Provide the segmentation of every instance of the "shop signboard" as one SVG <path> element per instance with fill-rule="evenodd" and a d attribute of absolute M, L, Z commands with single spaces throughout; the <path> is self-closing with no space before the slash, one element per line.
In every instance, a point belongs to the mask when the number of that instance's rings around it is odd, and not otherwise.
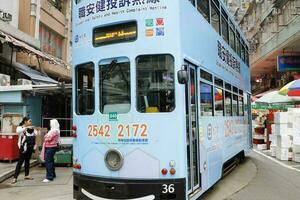
<path fill-rule="evenodd" d="M 292 71 L 300 71 L 300 56 L 278 56 L 277 61 L 277 69 L 279 72 Z"/>

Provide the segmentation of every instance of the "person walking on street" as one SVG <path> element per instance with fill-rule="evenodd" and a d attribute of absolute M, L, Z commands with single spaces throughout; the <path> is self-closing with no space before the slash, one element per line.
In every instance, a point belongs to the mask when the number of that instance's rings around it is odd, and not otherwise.
<path fill-rule="evenodd" d="M 22 166 L 23 162 L 25 162 L 25 175 L 24 179 L 27 180 L 33 180 L 33 178 L 29 176 L 30 162 L 31 156 L 34 150 L 36 142 L 35 140 L 36 138 L 36 133 L 31 125 L 32 122 L 30 118 L 26 117 L 24 117 L 22 121 L 17 128 L 16 131 L 19 137 L 18 140 L 18 146 L 20 150 L 20 156 L 18 162 L 16 166 L 14 177 L 13 176 L 12 184 L 16 183 Z"/>
<path fill-rule="evenodd" d="M 46 169 L 46 178 L 41 182 L 47 183 L 51 181 L 53 181 L 54 178 L 56 178 L 55 167 L 54 160 L 54 156 L 58 148 L 60 135 L 60 126 L 57 120 L 56 119 L 52 119 L 51 121 L 50 119 L 50 130 L 44 137 L 43 149 L 41 153 L 42 160 L 44 157 Z"/>

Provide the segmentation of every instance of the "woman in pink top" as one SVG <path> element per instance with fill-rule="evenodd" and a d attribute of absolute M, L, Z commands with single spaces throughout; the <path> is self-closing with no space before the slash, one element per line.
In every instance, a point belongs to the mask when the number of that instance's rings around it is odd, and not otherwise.
<path fill-rule="evenodd" d="M 50 131 L 44 136 L 44 140 L 43 147 L 44 153 L 42 150 L 42 156 L 46 157 L 45 158 L 46 174 L 46 178 L 42 181 L 45 183 L 52 181 L 56 177 L 54 160 L 54 156 L 57 150 L 60 136 L 60 129 L 59 131 L 60 126 L 57 120 L 56 119 L 52 119 L 51 121 L 50 119 Z"/>

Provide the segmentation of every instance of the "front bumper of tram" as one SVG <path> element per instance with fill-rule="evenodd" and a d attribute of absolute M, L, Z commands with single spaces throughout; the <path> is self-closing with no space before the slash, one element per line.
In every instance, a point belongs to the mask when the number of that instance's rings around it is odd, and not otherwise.
<path fill-rule="evenodd" d="M 88 175 L 84 175 L 76 172 L 74 172 L 74 176 L 73 195 L 74 199 L 81 200 L 119 200 L 163 200 L 184 200 L 186 193 L 185 194 L 186 183 L 185 178 L 179 179 L 167 179 L 149 180 L 135 179 L 137 180 L 122 179 L 102 178 Z"/>

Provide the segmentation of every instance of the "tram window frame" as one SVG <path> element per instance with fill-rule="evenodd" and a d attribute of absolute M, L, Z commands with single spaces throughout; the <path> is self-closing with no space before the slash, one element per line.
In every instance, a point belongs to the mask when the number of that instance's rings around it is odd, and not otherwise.
<path fill-rule="evenodd" d="M 219 9 L 220 6 L 220 2 L 217 0 L 211 0 Z"/>
<path fill-rule="evenodd" d="M 125 114 L 130 112 L 132 103 L 131 102 L 131 63 L 128 57 L 120 57 L 113 59 L 106 59 L 100 60 L 98 65 L 99 69 L 99 90 L 100 112 L 103 114 L 108 114 L 112 112 L 116 112 L 119 114 Z M 119 94 L 113 93 L 114 90 L 105 88 L 105 85 L 113 85 L 115 89 L 119 92 L 125 92 L 123 96 Z M 108 80 L 106 81 L 111 84 L 105 84 L 102 76 L 105 72 L 105 74 L 110 73 L 108 77 L 112 80 Z M 124 84 L 116 82 L 118 83 L 112 81 L 117 80 L 127 82 L 127 88 L 119 88 Z M 116 73 L 114 73 L 118 66 L 119 71 Z M 116 79 L 117 75 L 122 76 L 118 79 Z M 115 110 L 117 106 L 120 110 Z"/>
<path fill-rule="evenodd" d="M 83 63 L 75 66 L 75 78 L 76 76 L 75 85 L 75 92 L 76 90 L 75 101 L 76 101 L 75 106 L 76 114 L 79 115 L 93 115 L 95 111 L 95 66 L 93 62 L 86 62 L 88 63 Z M 80 107 L 81 104 L 79 98 L 79 93 L 80 89 L 78 89 L 79 87 L 79 71 L 81 67 L 82 69 L 82 87 L 87 87 L 86 88 L 82 88 L 82 93 L 84 93 L 85 89 L 87 95 L 82 95 L 81 98 L 86 98 L 81 101 L 85 100 L 89 103 L 85 103 L 85 107 Z M 92 93 L 89 92 L 90 89 L 92 89 Z M 93 87 L 89 88 L 90 84 L 92 84 L 91 86 Z M 91 68 L 90 71 L 86 68 Z M 92 99 L 91 96 L 89 99 L 89 95 L 92 95 Z M 88 72 L 91 72 L 91 74 L 88 74 Z M 92 106 L 92 109 L 91 107 L 89 108 L 88 106 Z M 90 75 L 92 78 L 88 77 Z M 85 79 L 84 75 L 85 76 L 87 77 Z M 88 80 L 93 79 L 90 81 Z M 90 111 L 87 110 L 90 109 Z M 80 109 L 82 108 L 83 110 Z"/>
<path fill-rule="evenodd" d="M 222 6 L 221 8 L 221 27 L 222 37 L 227 43 L 228 45 L 229 43 L 229 31 L 228 16 L 226 12 Z"/>
<path fill-rule="evenodd" d="M 136 110 L 140 113 L 169 113 L 173 112 L 176 108 L 175 93 L 175 59 L 173 55 L 169 54 L 149 54 L 145 55 L 141 55 L 137 56 L 135 60 L 136 64 Z M 159 78 L 163 79 L 163 75 L 166 75 L 160 73 L 161 77 L 154 77 L 158 70 L 163 71 L 158 67 L 161 67 L 159 61 L 164 58 L 165 66 L 162 66 L 170 69 L 164 69 L 164 73 L 167 71 L 167 75 L 168 75 L 167 79 L 172 78 L 171 85 L 172 83 L 172 90 L 166 89 L 167 92 L 163 92 L 162 88 L 158 88 L 154 95 L 152 92 L 152 100 L 157 103 L 165 101 L 165 105 L 160 104 L 160 105 L 155 104 L 155 106 L 149 106 L 148 112 L 146 107 L 149 103 L 148 99 L 143 98 L 141 97 L 145 96 L 140 94 L 145 93 L 151 95 L 149 88 L 148 89 L 144 89 L 138 85 L 141 85 L 141 82 L 139 83 L 140 78 L 139 78 L 143 71 L 138 72 L 140 68 L 144 67 L 143 64 L 139 64 L 139 59 L 144 58 L 144 59 L 155 58 L 157 63 L 157 70 L 155 71 L 153 66 L 146 62 L 148 69 L 147 67 L 149 73 L 149 69 L 154 70 L 152 74 L 148 74 L 150 79 L 154 79 Z M 149 82 L 148 87 L 152 86 Z M 167 64 L 171 64 L 169 67 Z M 154 96 L 157 95 L 158 93 L 158 97 Z M 165 95 L 165 97 L 160 96 Z M 166 62 L 171 61 L 170 63 Z M 143 89 L 141 92 L 141 88 Z M 166 96 L 167 94 L 170 96 Z M 166 81 L 163 82 L 166 83 Z M 153 104 L 153 102 L 150 103 Z"/>
<path fill-rule="evenodd" d="M 231 93 L 232 87 L 232 85 L 228 83 L 225 83 L 225 89 L 229 90 Z"/>
<path fill-rule="evenodd" d="M 221 87 L 223 89 L 224 86 L 223 85 L 224 81 L 222 79 L 215 77 L 214 78 L 214 84 L 217 86 Z"/>
<path fill-rule="evenodd" d="M 239 116 L 244 116 L 244 97 L 241 95 L 239 95 L 238 98 L 238 108 L 239 106 L 238 110 Z"/>
<path fill-rule="evenodd" d="M 229 27 L 229 44 L 231 48 L 235 51 L 236 47 L 236 37 L 234 25 L 231 25 Z M 233 22 L 229 23 L 231 24 Z"/>
<path fill-rule="evenodd" d="M 215 115 L 214 110 L 214 97 L 213 92 L 214 94 L 214 88 L 212 84 L 207 82 L 207 81 L 200 80 L 200 97 L 200 116 L 205 117 L 210 117 Z M 202 85 L 204 85 L 210 87 L 210 97 L 208 96 L 209 97 L 205 100 L 211 100 L 211 102 L 207 101 L 208 102 L 202 102 L 202 99 L 204 96 L 202 92 L 201 94 L 202 90 Z M 205 104 L 209 105 L 208 110 L 205 110 L 203 109 L 208 107 L 203 105 Z M 209 96 L 209 93 L 208 94 Z"/>
<path fill-rule="evenodd" d="M 197 2 L 197 9 L 200 14 L 210 23 L 210 5 L 209 0 L 203 0 L 199 1 L 199 0 Z"/>
<path fill-rule="evenodd" d="M 215 1 L 212 0 L 210 4 L 210 21 L 211 25 L 220 36 L 221 34 L 221 20 L 220 15 L 221 15 L 219 7 L 219 5 L 216 5 Z M 217 15 L 216 20 L 217 21 L 213 22 L 214 17 L 212 16 Z"/>
<path fill-rule="evenodd" d="M 202 69 L 200 69 L 200 75 L 201 79 L 203 79 L 212 83 L 213 81 L 213 75 L 210 73 Z"/>
<path fill-rule="evenodd" d="M 232 86 L 232 89 L 233 93 L 239 94 L 238 93 L 238 88 L 234 86 Z"/>
<path fill-rule="evenodd" d="M 241 38 L 239 33 L 237 30 L 236 35 L 236 53 L 237 53 L 240 58 L 241 56 L 241 43 L 240 38 Z"/>
<path fill-rule="evenodd" d="M 232 95 L 232 116 L 239 116 L 239 104 L 238 101 L 239 103 L 238 99 L 238 95 L 234 93 Z M 236 101 L 236 104 L 234 104 L 234 101 Z"/>
<path fill-rule="evenodd" d="M 241 38 L 241 58 L 245 63 L 245 51 L 246 51 L 245 47 L 245 43 Z"/>
<path fill-rule="evenodd" d="M 232 116 L 232 105 L 233 107 L 232 102 L 232 92 L 228 90 L 225 90 L 224 100 L 224 104 L 225 116 Z M 226 102 L 227 97 L 230 97 L 230 104 L 229 109 L 230 107 L 230 113 L 226 112 L 228 111 L 227 106 L 228 108 L 227 100 Z"/>
<path fill-rule="evenodd" d="M 224 116 L 224 110 L 225 112 L 224 105 L 224 89 L 221 87 L 215 86 L 214 89 L 214 102 L 213 100 L 214 108 L 214 116 Z M 221 109 L 217 109 L 217 106 L 220 104 L 218 103 L 217 105 L 216 101 L 217 103 L 216 98 L 216 93 L 218 89 L 221 90 L 222 94 L 221 108 L 220 106 Z M 221 111 L 222 113 L 219 112 Z"/>
<path fill-rule="evenodd" d="M 194 7 L 196 3 L 196 0 L 189 0 Z"/>

